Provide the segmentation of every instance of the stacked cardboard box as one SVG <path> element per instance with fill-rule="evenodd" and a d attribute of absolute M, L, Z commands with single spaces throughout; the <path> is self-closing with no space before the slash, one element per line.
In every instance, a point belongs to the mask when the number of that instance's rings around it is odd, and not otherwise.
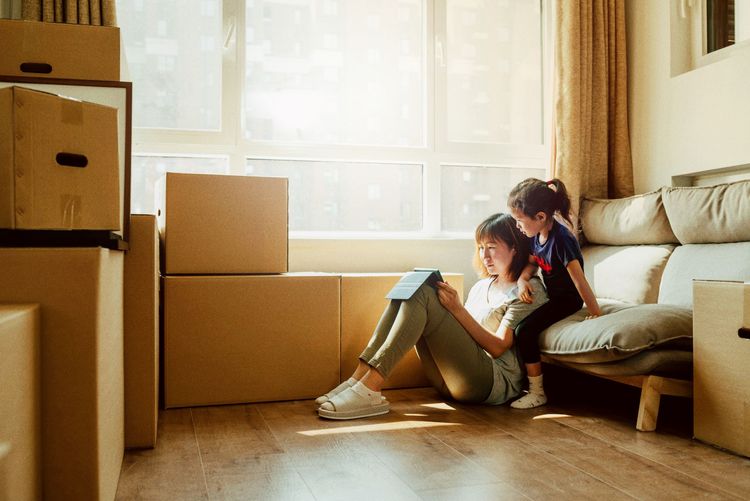
<path fill-rule="evenodd" d="M 129 250 L 125 253 L 124 268 L 124 386 L 125 395 L 124 408 L 125 448 L 152 447 L 156 444 L 159 390 L 159 241 L 155 215 L 131 215 L 130 224 Z"/>
<path fill-rule="evenodd" d="M 20 230 L 121 230 L 121 223 L 118 151 L 117 110 L 110 107 L 80 101 L 48 93 L 16 86 L 0 89 L 0 180 L 0 228 Z"/>
<path fill-rule="evenodd" d="M 168 173 L 166 177 L 166 200 L 161 222 L 166 262 L 165 271 L 167 275 L 260 274 L 277 274 L 288 272 L 288 180 L 283 178 L 180 174 Z"/>
<path fill-rule="evenodd" d="M 129 83 L 116 84 L 120 70 L 119 29 L 0 20 L 0 149 L 0 302 L 39 304 L 39 377 L 41 466 L 35 472 L 41 479 L 39 499 L 114 499 L 123 453 L 123 252 L 96 247 L 103 239 L 92 235 L 108 235 L 123 228 L 125 208 L 123 188 L 126 175 L 129 115 L 125 111 Z M 54 94 L 60 92 L 100 95 L 98 84 L 123 92 L 121 109 Z M 6 465 L 11 468 L 17 445 L 12 443 Z M 3 389 L 9 379 L 16 385 L 17 379 L 3 378 Z"/>
<path fill-rule="evenodd" d="M 104 246 L 115 249 L 127 249 L 128 230 L 131 101 L 132 87 L 131 82 L 119 82 L 121 67 L 119 28 L 111 27 L 0 19 L 0 88 L 16 87 L 0 100 L 0 245 L 29 246 Z"/>
<path fill-rule="evenodd" d="M 750 456 L 750 373 L 750 282 L 712 281 L 695 280 L 693 284 L 693 384 L 694 437 L 745 456 Z"/>
<path fill-rule="evenodd" d="M 3 360 L 0 364 L 0 388 L 0 445 L 6 443 L 7 455 L 5 460 L 0 459 L 0 499 L 32 500 L 41 498 L 40 467 L 41 456 L 40 439 L 40 401 L 39 382 L 40 376 L 39 353 L 39 305 L 20 305 L 0 304 L 0 352 Z"/>
<path fill-rule="evenodd" d="M 41 316 L 40 329 L 42 460 L 42 486 L 44 499 L 112 499 L 115 493 L 123 454 L 123 252 L 100 248 L 0 248 L 0 303 L 39 303 Z"/>
<path fill-rule="evenodd" d="M 166 276 L 164 280 L 164 349 L 165 405 L 171 407 L 310 398 L 319 395 L 338 383 L 339 313 L 339 276 L 330 274 L 288 274 L 288 181 L 283 178 L 174 174 L 169 173 L 166 180 L 166 196 L 162 222 Z"/>
<path fill-rule="evenodd" d="M 166 407 L 172 407 L 315 398 L 349 377 L 387 302 L 385 295 L 403 274 L 355 274 L 287 273 L 288 240 L 287 221 L 288 208 L 287 179 L 272 178 L 178 174 L 167 174 L 165 205 L 161 222 L 166 274 L 164 281 L 164 367 Z M 413 350 L 391 376 L 388 388 L 423 386 L 428 384 Z M 462 274 L 445 274 L 446 279 L 462 293 Z"/>
<path fill-rule="evenodd" d="M 0 75 L 46 78 L 120 81 L 120 41 L 119 28 L 72 24 L 0 19 L 0 45 L 3 49 L 0 59 Z"/>
<path fill-rule="evenodd" d="M 314 274 L 281 274 L 283 275 L 171 276 L 165 278 L 165 382 L 167 407 L 173 407 L 312 398 L 338 384 L 339 279 L 336 275 Z"/>

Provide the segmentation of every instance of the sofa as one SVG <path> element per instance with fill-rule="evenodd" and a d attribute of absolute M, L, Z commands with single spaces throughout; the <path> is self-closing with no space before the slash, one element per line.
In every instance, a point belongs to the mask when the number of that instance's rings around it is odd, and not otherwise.
<path fill-rule="evenodd" d="M 553 325 L 540 335 L 542 361 L 642 388 L 636 429 L 651 432 L 656 426 L 661 395 L 692 396 L 692 280 L 750 281 L 750 180 L 707 187 L 666 187 L 656 191 L 622 199 L 582 199 L 580 214 L 585 272 L 605 315 L 583 322 L 587 313 L 586 308 Z"/>

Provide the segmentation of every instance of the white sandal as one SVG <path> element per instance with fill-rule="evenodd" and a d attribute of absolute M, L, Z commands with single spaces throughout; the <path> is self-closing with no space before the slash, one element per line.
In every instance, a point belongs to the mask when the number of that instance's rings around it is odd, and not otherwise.
<path fill-rule="evenodd" d="M 331 390 L 320 397 L 316 398 L 315 403 L 320 406 L 324 403 L 329 401 L 332 397 L 339 394 L 347 389 L 351 388 L 351 383 L 350 385 L 349 380 L 345 380 L 345 381 L 341 383 L 337 386 Z"/>
<path fill-rule="evenodd" d="M 319 416 L 328 419 L 345 420 L 376 416 L 388 413 L 390 406 L 388 401 L 382 396 L 378 396 L 378 403 L 374 402 L 373 395 L 362 395 L 354 390 L 352 387 L 338 394 L 333 396 L 329 401 L 322 404 L 318 411 Z"/>

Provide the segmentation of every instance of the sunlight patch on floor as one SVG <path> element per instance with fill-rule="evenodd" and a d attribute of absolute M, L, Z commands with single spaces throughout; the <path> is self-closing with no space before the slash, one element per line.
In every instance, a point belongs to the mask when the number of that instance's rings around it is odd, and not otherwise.
<path fill-rule="evenodd" d="M 566 414 L 557 414 L 551 413 L 549 414 L 544 414 L 536 416 L 531 419 L 536 420 L 547 419 L 566 418 L 573 417 L 573 416 Z"/>
<path fill-rule="evenodd" d="M 456 410 L 453 407 L 445 403 L 440 402 L 442 403 L 422 404 L 423 407 L 434 408 L 432 409 L 451 410 Z"/>
<path fill-rule="evenodd" d="M 315 430 L 299 431 L 296 433 L 307 436 L 314 436 L 347 433 L 372 432 L 434 427 L 447 426 L 460 426 L 460 423 L 449 423 L 425 421 L 396 421 L 396 422 L 372 424 L 353 426 Z"/>
<path fill-rule="evenodd" d="M 411 417 L 428 417 L 428 415 L 427 414 L 419 413 L 404 413 L 403 415 Z"/>

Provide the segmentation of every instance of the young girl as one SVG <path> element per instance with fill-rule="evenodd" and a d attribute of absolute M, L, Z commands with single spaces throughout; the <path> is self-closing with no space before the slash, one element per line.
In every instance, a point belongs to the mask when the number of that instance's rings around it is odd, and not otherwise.
<path fill-rule="evenodd" d="M 581 309 L 584 302 L 590 314 L 586 318 L 594 318 L 602 314 L 593 292 L 584 275 L 582 253 L 576 238 L 569 228 L 557 221 L 554 216 L 558 214 L 572 227 L 570 216 L 570 200 L 564 185 L 558 178 L 545 182 L 538 179 L 530 178 L 518 184 L 510 193 L 508 205 L 519 229 L 528 237 L 533 237 L 529 264 L 519 278 L 518 282 L 520 298 L 525 301 L 531 300 L 531 290 L 527 281 L 535 274 L 537 266 L 541 268 L 549 300 L 520 323 L 515 331 L 529 381 L 529 393 L 511 403 L 512 408 L 527 409 L 544 405 L 547 401 L 542 382 L 542 372 L 538 342 L 540 333 L 546 328 Z"/>
<path fill-rule="evenodd" d="M 455 290 L 447 283 L 439 282 L 437 291 L 425 284 L 408 300 L 392 300 L 386 308 L 367 346 L 359 357 L 357 368 L 349 379 L 316 400 L 319 416 L 331 419 L 351 419 L 378 415 L 388 412 L 389 404 L 380 394 L 383 383 L 399 360 L 415 346 L 428 381 L 445 397 L 468 403 L 501 404 L 520 395 L 524 372 L 515 350 L 513 331 L 518 323 L 547 299 L 539 278 L 531 279 L 530 286 L 534 291 L 532 304 L 522 303 L 517 294 L 517 280 L 529 261 L 529 240 L 520 233 L 513 218 L 507 214 L 494 214 L 481 223 L 475 231 L 476 244 L 474 265 L 481 278 L 471 289 L 464 306 Z"/>

